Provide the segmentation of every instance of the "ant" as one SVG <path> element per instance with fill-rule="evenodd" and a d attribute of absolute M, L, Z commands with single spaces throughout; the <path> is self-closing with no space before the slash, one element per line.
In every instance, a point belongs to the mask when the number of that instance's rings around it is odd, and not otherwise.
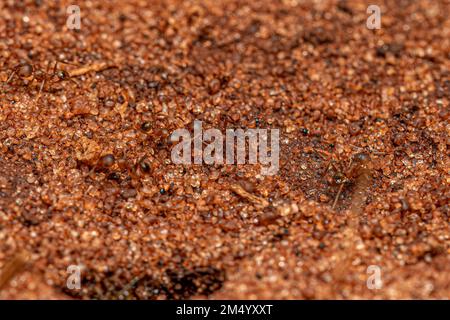
<path fill-rule="evenodd" d="M 47 69 L 44 73 L 42 70 L 35 70 L 32 64 L 25 61 L 21 61 L 13 70 L 11 74 L 7 79 L 6 84 L 12 81 L 12 80 L 16 74 L 26 85 L 30 85 L 36 80 L 40 84 L 37 99 L 38 100 L 43 90 L 46 82 L 54 81 L 52 83 L 63 80 L 70 79 L 76 83 L 76 81 L 71 78 L 68 72 L 58 68 L 58 62 L 61 63 L 70 64 L 67 62 L 56 61 L 53 67 L 52 73 L 49 73 L 49 69 L 51 64 L 49 61 L 47 65 Z M 52 79 L 57 78 L 56 81 Z"/>
<path fill-rule="evenodd" d="M 339 163 L 334 155 L 322 150 L 317 150 L 319 153 L 324 154 L 329 157 L 328 163 L 322 175 L 323 176 L 333 168 L 332 178 L 331 183 L 339 186 L 338 190 L 332 205 L 332 209 L 334 210 L 345 185 L 352 182 L 356 182 L 356 190 L 361 185 L 365 184 L 365 181 L 370 179 L 372 167 L 370 157 L 368 153 L 362 152 L 356 154 L 351 158 L 347 167 L 345 168 L 341 165 L 336 165 Z"/>

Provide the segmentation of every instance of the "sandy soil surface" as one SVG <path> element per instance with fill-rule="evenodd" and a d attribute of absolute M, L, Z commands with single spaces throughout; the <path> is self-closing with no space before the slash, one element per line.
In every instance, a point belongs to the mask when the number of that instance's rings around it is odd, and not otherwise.
<path fill-rule="evenodd" d="M 66 8 L 75 1 L 0 1 L 0 299 L 52 299 L 71 298 L 94 299 L 265 298 L 269 299 L 450 298 L 449 154 L 450 48 L 450 2 L 445 0 L 351 1 L 175 1 L 118 0 L 114 1 L 80 1 L 81 29 L 68 30 Z M 202 120 L 204 128 L 257 128 L 280 129 L 280 171 L 274 176 L 261 176 L 259 165 L 177 165 L 172 163 L 170 134 L 178 128 L 192 129 L 193 120 Z M 370 31 L 366 26 L 368 4 L 378 4 L 382 10 L 382 29 Z M 68 266 L 81 266 L 81 290 L 67 288 Z M 373 291 L 366 286 L 369 265 L 381 270 L 382 287 Z"/>

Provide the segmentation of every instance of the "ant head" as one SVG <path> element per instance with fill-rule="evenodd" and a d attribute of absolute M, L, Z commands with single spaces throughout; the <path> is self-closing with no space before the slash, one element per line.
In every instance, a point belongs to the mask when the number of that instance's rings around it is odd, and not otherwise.
<path fill-rule="evenodd" d="M 61 80 L 63 80 L 67 78 L 68 77 L 68 73 L 66 71 L 62 70 L 58 70 L 56 73 L 57 77 Z"/>

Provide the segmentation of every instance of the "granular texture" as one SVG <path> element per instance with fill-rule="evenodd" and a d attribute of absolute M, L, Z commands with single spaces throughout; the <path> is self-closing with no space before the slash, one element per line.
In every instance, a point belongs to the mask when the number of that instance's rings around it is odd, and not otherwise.
<path fill-rule="evenodd" d="M 360 298 L 421 299 L 450 297 L 449 194 L 450 4 L 447 0 L 377 1 L 382 10 L 380 30 L 369 30 L 366 26 L 368 1 L 271 1 L 207 0 L 203 1 L 153 0 L 80 1 L 81 29 L 67 29 L 67 8 L 73 1 L 4 0 L 0 2 L 0 236 L 0 298 L 165 299 L 197 298 L 224 299 L 356 299 Z M 203 128 L 257 128 L 280 129 L 280 169 L 275 176 L 260 176 L 260 165 L 174 165 L 171 160 L 171 132 L 183 128 L 191 130 L 195 119 L 203 122 Z M 369 265 L 381 269 L 382 287 L 373 291 L 366 286 Z M 68 288 L 68 266 L 81 266 L 81 290 Z"/>

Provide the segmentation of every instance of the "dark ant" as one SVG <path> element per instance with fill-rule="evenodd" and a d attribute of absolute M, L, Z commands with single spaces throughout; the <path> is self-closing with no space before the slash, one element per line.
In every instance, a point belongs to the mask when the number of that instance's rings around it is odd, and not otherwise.
<path fill-rule="evenodd" d="M 38 100 L 42 92 L 46 83 L 53 80 L 52 84 L 58 81 L 66 80 L 71 78 L 68 72 L 57 68 L 59 63 L 70 64 L 67 62 L 56 61 L 54 65 L 52 73 L 49 73 L 49 69 L 51 64 L 50 61 L 47 65 L 47 69 L 44 73 L 42 70 L 36 70 L 29 62 L 23 61 L 14 68 L 11 74 L 7 79 L 6 84 L 12 81 L 12 80 L 16 74 L 27 85 L 31 85 L 35 80 L 39 83 L 40 82 L 39 90 L 37 96 Z M 56 81 L 52 79 L 57 78 Z M 76 83 L 72 78 L 71 80 Z"/>

